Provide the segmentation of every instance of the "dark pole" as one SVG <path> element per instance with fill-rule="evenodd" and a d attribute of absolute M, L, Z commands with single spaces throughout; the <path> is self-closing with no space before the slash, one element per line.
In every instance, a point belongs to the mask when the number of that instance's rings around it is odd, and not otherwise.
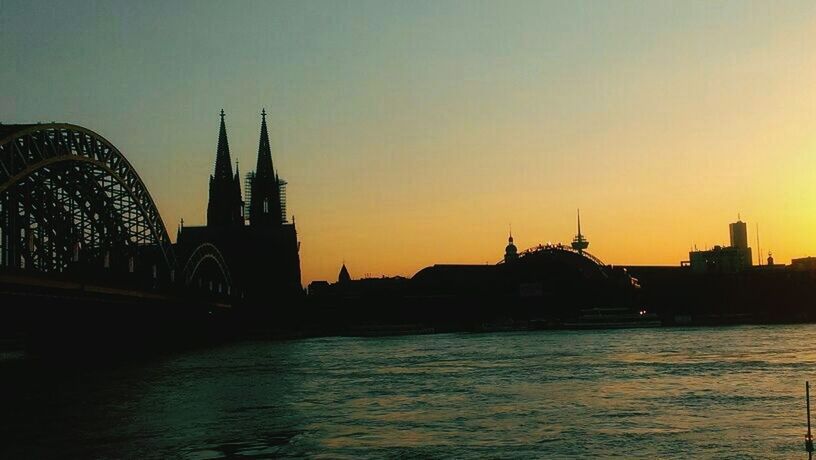
<path fill-rule="evenodd" d="M 809 455 L 809 459 L 812 459 L 812 454 L 814 450 L 812 436 L 811 431 L 810 408 L 809 387 L 809 383 L 810 382 L 806 381 L 806 400 L 807 422 L 807 433 L 805 443 L 806 450 Z"/>

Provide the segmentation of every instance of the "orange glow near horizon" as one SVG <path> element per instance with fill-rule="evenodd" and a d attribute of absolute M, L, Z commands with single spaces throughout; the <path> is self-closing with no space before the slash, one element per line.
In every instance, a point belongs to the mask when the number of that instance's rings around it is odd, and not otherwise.
<path fill-rule="evenodd" d="M 728 224 L 742 215 L 756 259 L 755 225 L 759 223 L 763 261 L 771 250 L 778 263 L 816 253 L 816 5 L 812 1 L 666 2 L 513 2 L 432 2 L 418 1 L 368 4 L 259 2 L 161 5 L 161 12 L 137 3 L 7 6 L 7 17 L 38 17 L 38 28 L 8 20 L 0 30 L 4 44 L 0 121 L 7 123 L 58 120 L 86 126 L 112 141 L 140 172 L 172 236 L 181 217 L 189 226 L 205 223 L 208 179 L 215 158 L 219 110 L 224 107 L 233 161 L 239 160 L 242 174 L 255 167 L 261 108 L 267 109 L 274 165 L 288 184 L 288 211 L 297 221 L 304 286 L 314 280 L 335 280 L 344 259 L 352 277 L 410 275 L 434 263 L 495 263 L 502 258 L 510 223 L 519 250 L 549 241 L 569 243 L 575 233 L 575 210 L 580 207 L 590 252 L 609 264 L 677 265 L 688 258 L 689 248 L 728 244 Z"/>

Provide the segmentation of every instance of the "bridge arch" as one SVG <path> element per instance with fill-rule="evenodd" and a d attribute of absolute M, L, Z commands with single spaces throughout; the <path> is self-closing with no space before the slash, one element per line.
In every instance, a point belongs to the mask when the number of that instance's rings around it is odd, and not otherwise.
<path fill-rule="evenodd" d="M 150 258 L 155 278 L 158 265 L 163 266 L 169 274 L 176 268 L 176 261 L 169 236 L 157 208 L 144 183 L 128 160 L 113 144 L 95 132 L 78 125 L 52 123 L 25 125 L 0 125 L 0 268 L 28 268 L 46 272 L 63 271 L 73 262 L 84 262 L 108 268 L 116 264 L 133 272 L 135 261 Z"/>
<path fill-rule="evenodd" d="M 203 243 L 196 248 L 191 254 L 187 260 L 182 272 L 184 285 L 190 287 L 195 285 L 196 281 L 210 283 L 208 282 L 218 283 L 222 288 L 223 293 L 231 294 L 232 284 L 232 278 L 228 267 L 220 251 L 212 243 Z M 216 290 L 215 284 L 211 289 Z M 210 287 L 201 285 L 200 287 Z"/>

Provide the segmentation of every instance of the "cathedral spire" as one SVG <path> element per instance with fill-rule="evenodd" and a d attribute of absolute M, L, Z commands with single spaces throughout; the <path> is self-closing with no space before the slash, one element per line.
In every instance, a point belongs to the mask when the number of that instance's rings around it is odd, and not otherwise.
<path fill-rule="evenodd" d="M 266 120 L 266 115 L 265 108 L 261 110 L 262 120 L 257 159 L 256 176 L 267 177 L 274 177 L 275 173 L 271 156 L 271 152 L 268 132 Z"/>
<path fill-rule="evenodd" d="M 225 114 L 223 108 L 220 113 L 220 126 L 214 174 L 210 176 L 209 199 L 207 214 L 207 220 L 208 226 L 222 226 L 243 225 L 243 219 L 240 213 L 243 207 L 240 189 L 240 182 L 238 176 L 233 174 L 225 123 Z"/>
<path fill-rule="evenodd" d="M 282 201 L 281 188 L 282 183 L 275 173 L 272 161 L 265 109 L 261 111 L 262 119 L 256 170 L 251 183 L 251 192 L 249 210 L 250 225 L 257 226 L 270 226 L 279 227 L 284 221 L 284 205 Z"/>
<path fill-rule="evenodd" d="M 214 177 L 218 179 L 221 178 L 227 178 L 232 179 L 233 175 L 228 141 L 225 124 L 225 113 L 223 108 L 220 113 L 220 127 L 215 166 Z"/>

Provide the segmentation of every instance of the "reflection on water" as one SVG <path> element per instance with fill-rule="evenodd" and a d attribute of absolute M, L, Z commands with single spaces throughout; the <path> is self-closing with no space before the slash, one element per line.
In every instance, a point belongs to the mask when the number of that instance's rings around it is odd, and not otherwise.
<path fill-rule="evenodd" d="M 496 457 L 531 458 L 638 457 L 803 458 L 804 410 L 803 381 L 814 380 L 816 325 L 703 329 L 666 329 L 578 332 L 543 332 L 431 335 L 379 338 L 329 338 L 282 342 L 243 343 L 108 369 L 43 369 L 20 363 L 0 367 L 0 458 L 80 457 L 84 458 L 163 457 L 202 459 L 231 457 L 260 458 L 295 456 L 345 458 L 396 456 L 470 458 Z"/>

